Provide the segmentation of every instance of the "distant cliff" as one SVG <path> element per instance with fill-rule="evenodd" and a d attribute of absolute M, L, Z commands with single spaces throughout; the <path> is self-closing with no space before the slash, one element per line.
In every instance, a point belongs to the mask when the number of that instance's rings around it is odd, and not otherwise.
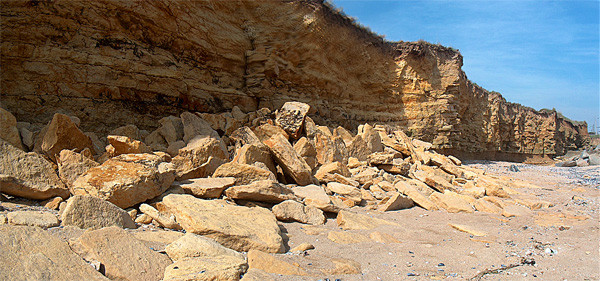
<path fill-rule="evenodd" d="M 468 157 L 501 158 L 534 155 L 557 155 L 588 142 L 587 125 L 570 121 L 553 111 L 539 111 L 506 101 L 500 94 L 488 91 L 469 81 L 462 69 L 462 57 L 457 50 L 427 43 L 388 42 L 366 30 L 320 1 L 88 1 L 4 1 L 1 7 L 0 103 L 21 121 L 46 123 L 56 111 L 78 116 L 86 130 L 104 133 L 123 124 L 134 123 L 143 128 L 156 128 L 158 118 L 185 110 L 219 112 L 237 105 L 245 112 L 262 107 L 278 108 L 286 101 L 296 100 L 309 103 L 313 108 L 310 114 L 317 123 L 343 125 L 351 129 L 360 123 L 368 122 L 398 125 L 414 137 L 432 142 L 437 150 L 461 153 Z"/>

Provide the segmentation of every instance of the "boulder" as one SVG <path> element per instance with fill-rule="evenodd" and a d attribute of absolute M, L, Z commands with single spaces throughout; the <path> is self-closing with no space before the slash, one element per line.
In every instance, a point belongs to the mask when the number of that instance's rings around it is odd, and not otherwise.
<path fill-rule="evenodd" d="M 187 233 L 168 245 L 165 250 L 167 254 L 172 260 L 176 261 L 187 258 L 202 257 L 207 257 L 228 256 L 235 257 L 244 262 L 244 256 L 240 253 L 223 246 L 211 239 L 206 237 L 191 233 Z"/>
<path fill-rule="evenodd" d="M 230 205 L 217 201 L 199 199 L 189 195 L 182 195 L 170 194 L 163 199 L 163 204 L 175 215 L 178 222 L 187 232 L 202 235 L 213 239 L 224 246 L 237 251 L 247 251 L 251 249 L 257 249 L 269 252 L 284 252 L 283 240 L 275 216 L 267 209 L 256 207 L 250 208 Z"/>
<path fill-rule="evenodd" d="M 208 122 L 201 118 L 197 115 L 189 112 L 184 112 L 180 115 L 183 127 L 183 142 L 189 143 L 193 139 L 199 136 L 200 138 L 205 137 L 211 137 L 215 139 L 220 140 L 218 133 L 214 130 Z"/>
<path fill-rule="evenodd" d="M 327 189 L 335 193 L 343 196 L 357 203 L 361 203 L 362 197 L 359 189 L 353 186 L 343 184 L 335 182 L 331 182 L 327 184 Z"/>
<path fill-rule="evenodd" d="M 451 191 L 445 191 L 444 193 L 440 193 L 436 192 L 430 195 L 429 199 L 433 202 L 439 207 L 444 209 L 450 213 L 457 213 L 461 212 L 470 213 L 474 212 L 473 206 L 469 202 L 466 198 L 468 196 L 461 195 Z"/>
<path fill-rule="evenodd" d="M 225 195 L 229 198 L 240 200 L 245 200 L 262 202 L 277 203 L 287 200 L 291 200 L 296 199 L 296 197 L 290 188 L 271 180 L 259 180 L 246 185 L 239 185 L 230 187 L 225 190 Z"/>
<path fill-rule="evenodd" d="M 502 208 L 497 205 L 485 200 L 485 198 L 480 198 L 475 201 L 474 206 L 477 211 L 491 213 L 497 214 L 501 214 L 502 212 Z"/>
<path fill-rule="evenodd" d="M 0 276 L 0 280 L 109 280 L 83 260 L 82 258 L 72 251 L 68 244 L 59 238 L 54 236 L 49 232 L 38 227 L 0 225 Z"/>
<path fill-rule="evenodd" d="M 306 114 L 309 112 L 310 106 L 307 104 L 299 102 L 286 102 L 278 112 L 277 112 L 275 121 L 277 125 L 283 128 L 292 138 L 297 139 L 299 138 Z"/>
<path fill-rule="evenodd" d="M 270 171 L 276 174 L 277 170 L 273 161 L 269 148 L 264 145 L 250 144 L 244 144 L 241 148 L 237 150 L 234 158 L 232 162 L 251 165 L 257 162 L 263 163 L 267 166 Z"/>
<path fill-rule="evenodd" d="M 413 200 L 397 192 L 391 192 L 391 195 L 385 198 L 379 203 L 378 210 L 383 212 L 397 210 L 406 209 L 410 208 L 414 206 Z"/>
<path fill-rule="evenodd" d="M 438 210 L 437 206 L 426 196 L 419 192 L 415 186 L 403 181 L 399 181 L 393 186 L 401 193 L 409 197 L 414 203 L 423 208 L 427 210 Z"/>
<path fill-rule="evenodd" d="M 347 149 L 343 140 L 339 137 L 335 137 L 327 135 L 323 133 L 316 133 L 314 139 L 314 145 L 316 152 L 316 156 L 318 163 L 322 165 L 327 163 L 336 162 L 347 163 L 348 155 Z"/>
<path fill-rule="evenodd" d="M 229 137 L 236 142 L 236 147 L 240 147 L 247 144 L 256 145 L 262 146 L 263 145 L 261 141 L 255 133 L 248 127 L 244 126 L 244 127 L 239 128 L 233 132 L 232 133 Z"/>
<path fill-rule="evenodd" d="M 177 261 L 166 268 L 164 274 L 164 281 L 200 280 L 239 280 L 248 267 L 246 262 L 242 257 L 242 259 L 230 256 L 214 256 L 210 257 L 204 257 L 188 258 Z"/>
<path fill-rule="evenodd" d="M 171 215 L 160 212 L 153 207 L 147 204 L 141 204 L 139 208 L 141 212 L 147 215 L 153 219 L 159 226 L 170 229 L 178 230 L 182 229 L 180 225 L 176 222 L 174 215 Z"/>
<path fill-rule="evenodd" d="M 173 158 L 172 163 L 175 167 L 177 179 L 182 180 L 193 178 L 198 178 L 207 177 L 213 174 L 216 168 L 228 160 L 228 152 L 223 142 L 219 139 L 211 137 L 199 136 L 197 138 L 191 139 L 185 147 L 179 150 L 179 154 Z"/>
<path fill-rule="evenodd" d="M 40 150 L 49 157 L 52 161 L 56 162 L 56 158 L 63 149 L 73 150 L 79 152 L 86 148 L 90 149 L 90 151 L 94 151 L 94 147 L 91 138 L 78 129 L 76 125 L 69 116 L 60 113 L 56 113 L 43 135 Z"/>
<path fill-rule="evenodd" d="M 158 196 L 168 189 L 175 178 L 174 171 L 170 163 L 165 163 L 161 157 L 153 154 L 125 154 L 109 159 L 101 165 L 90 169 L 76 180 L 71 188 L 71 193 L 75 195 L 91 195 L 108 201 L 116 205 L 121 208 L 127 208 Z"/>
<path fill-rule="evenodd" d="M 264 271 L 270 273 L 285 275 L 309 275 L 304 269 L 297 265 L 295 265 L 279 259 L 274 256 L 264 252 L 257 250 L 253 249 L 248 252 L 248 264 L 250 269 L 259 269 Z"/>
<path fill-rule="evenodd" d="M 360 161 L 366 161 L 368 156 L 368 155 L 372 154 L 370 149 L 365 141 L 362 136 L 358 135 L 353 138 L 353 139 L 347 147 L 348 156 L 353 157 L 359 160 Z"/>
<path fill-rule="evenodd" d="M 263 143 L 268 146 L 275 160 L 282 168 L 286 174 L 293 178 L 298 185 L 308 185 L 313 183 L 312 170 L 308 164 L 299 156 L 284 136 L 279 134 L 273 136 Z"/>
<path fill-rule="evenodd" d="M 214 171 L 213 177 L 232 177 L 236 179 L 235 184 L 238 185 L 244 185 L 249 184 L 253 182 L 263 180 L 267 180 L 276 181 L 275 175 L 271 171 L 253 165 L 241 164 L 232 162 L 221 165 Z"/>
<path fill-rule="evenodd" d="M 261 125 L 253 129 L 254 132 L 261 142 L 263 142 L 278 134 L 282 135 L 286 140 L 289 139 L 289 135 L 285 132 L 285 130 L 280 127 L 276 126 L 267 123 L 262 125 Z"/>
<path fill-rule="evenodd" d="M 141 136 L 139 128 L 133 124 L 127 124 L 129 125 L 122 126 L 115 129 L 109 132 L 109 135 L 118 136 L 124 136 L 133 140 L 138 140 L 138 141 L 142 139 Z"/>
<path fill-rule="evenodd" d="M 57 159 L 58 169 L 58 173 L 61 180 L 69 187 L 71 187 L 73 183 L 77 178 L 85 173 L 90 169 L 94 167 L 99 166 L 99 164 L 93 160 L 79 153 L 69 150 L 62 150 Z"/>
<path fill-rule="evenodd" d="M 150 153 L 152 149 L 142 142 L 125 136 L 110 135 L 107 137 L 109 144 L 106 149 L 107 153 L 112 157 L 114 157 L 123 154 L 129 154 Z"/>
<path fill-rule="evenodd" d="M 293 147 L 297 154 L 301 156 L 309 166 L 313 169 L 317 166 L 317 159 L 316 157 L 317 153 L 314 147 L 306 137 L 302 137 L 295 143 Z"/>
<path fill-rule="evenodd" d="M 354 138 L 354 135 L 350 132 L 344 128 L 340 126 L 338 126 L 335 130 L 334 128 L 333 135 L 335 137 L 339 137 L 343 140 L 347 147 L 351 144 Z"/>
<path fill-rule="evenodd" d="M 327 212 L 337 212 L 338 208 L 333 205 L 330 198 L 325 191 L 323 187 L 315 185 L 309 185 L 305 186 L 296 186 L 292 188 L 293 193 L 300 198 L 303 198 L 305 205 L 314 207 Z"/>
<path fill-rule="evenodd" d="M 369 154 L 377 152 L 380 152 L 384 150 L 383 144 L 379 132 L 375 131 L 373 127 L 368 124 L 366 124 L 362 127 L 362 131 L 359 131 L 359 133 L 365 142 L 367 146 L 367 151 L 369 151 Z"/>
<path fill-rule="evenodd" d="M 155 230 L 151 230 L 144 228 L 139 228 L 135 231 L 130 231 L 131 234 L 137 239 L 143 242 L 147 246 L 153 250 L 157 252 L 165 253 L 167 246 L 172 243 L 184 236 L 185 234 L 181 232 L 177 231 L 156 229 Z"/>
<path fill-rule="evenodd" d="M 59 221 L 56 215 L 47 212 L 31 211 L 15 211 L 7 214 L 7 219 L 9 224 L 15 225 L 34 226 L 44 228 L 44 229 L 57 226 L 59 225 Z"/>
<path fill-rule="evenodd" d="M 600 165 L 600 154 L 598 153 L 592 153 L 594 154 L 590 154 L 589 159 L 589 165 L 593 166 Z"/>
<path fill-rule="evenodd" d="M 380 219 L 375 218 L 365 215 L 355 213 L 343 210 L 341 210 L 338 214 L 336 219 L 338 226 L 345 230 L 360 229 L 372 229 L 377 227 L 381 225 L 397 225 L 395 223 Z"/>
<path fill-rule="evenodd" d="M 60 217 L 63 225 L 70 225 L 85 229 L 98 229 L 110 226 L 117 226 L 121 228 L 129 228 L 134 229 L 136 226 L 132 219 L 126 211 L 109 202 L 99 198 L 87 195 L 76 195 L 68 199 L 66 205 L 62 211 Z"/>
<path fill-rule="evenodd" d="M 4 140 L 15 147 L 24 151 L 24 147 L 22 143 L 19 130 L 17 127 L 17 121 L 15 117 L 8 111 L 0 107 L 0 139 Z"/>
<path fill-rule="evenodd" d="M 72 245 L 72 248 L 85 259 L 99 261 L 104 267 L 106 276 L 111 279 L 116 280 L 162 280 L 165 268 L 172 263 L 167 256 L 153 251 L 140 241 L 126 231 L 116 226 L 112 226 L 96 230 L 84 232 Z"/>
<path fill-rule="evenodd" d="M 69 191 L 56 173 L 52 164 L 44 158 L 36 153 L 31 152 L 27 153 L 0 139 L 0 192 L 11 195 L 21 197 L 38 200 L 43 200 L 59 196 L 66 199 L 69 195 Z"/>
<path fill-rule="evenodd" d="M 200 178 L 190 179 L 178 182 L 173 183 L 174 186 L 180 186 L 186 193 L 191 194 L 199 198 L 219 198 L 225 189 L 234 185 L 236 181 L 236 179 L 232 177 L 224 177 L 220 178 L 217 177 L 213 178 Z"/>
<path fill-rule="evenodd" d="M 337 174 L 341 175 L 345 177 L 350 177 L 351 174 L 347 166 L 340 162 L 331 162 L 333 163 L 324 164 L 316 171 L 315 176 L 319 181 L 325 183 L 333 181 L 336 179 L 334 175 Z"/>
<path fill-rule="evenodd" d="M 326 219 L 322 211 L 314 207 L 309 206 L 305 206 L 297 201 L 288 200 L 274 206 L 273 205 L 272 211 L 279 221 L 295 221 L 307 224 L 318 225 L 324 224 Z"/>

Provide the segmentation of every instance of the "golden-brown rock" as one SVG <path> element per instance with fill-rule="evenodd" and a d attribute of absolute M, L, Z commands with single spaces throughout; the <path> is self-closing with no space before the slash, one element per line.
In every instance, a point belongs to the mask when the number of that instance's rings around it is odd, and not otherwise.
<path fill-rule="evenodd" d="M 244 185 L 249 184 L 253 182 L 263 180 L 267 180 L 276 181 L 275 175 L 271 171 L 252 165 L 242 164 L 231 162 L 230 163 L 226 163 L 218 167 L 214 172 L 213 177 L 232 177 L 236 179 L 235 184 L 240 185 Z"/>
<path fill-rule="evenodd" d="M 86 148 L 87 148 L 93 151 L 93 147 L 92 140 L 78 128 L 69 116 L 60 113 L 56 113 L 47 128 L 47 129 L 43 135 L 41 146 L 41 151 L 47 155 L 50 159 L 54 161 L 60 152 L 64 149 L 74 150 L 79 152 Z"/>
<path fill-rule="evenodd" d="M 299 156 L 292 146 L 284 136 L 280 134 L 277 134 L 268 139 L 263 141 L 269 148 L 273 156 L 276 161 L 284 171 L 286 175 L 290 175 L 298 185 L 308 185 L 315 182 L 311 172 L 310 166 L 305 162 L 303 158 Z"/>

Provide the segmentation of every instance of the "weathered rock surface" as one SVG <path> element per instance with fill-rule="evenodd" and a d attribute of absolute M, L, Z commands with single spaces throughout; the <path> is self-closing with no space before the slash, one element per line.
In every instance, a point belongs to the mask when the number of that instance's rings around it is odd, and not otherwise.
<path fill-rule="evenodd" d="M 0 275 L 0 279 L 7 280 L 109 280 L 88 264 L 79 256 L 70 249 L 69 245 L 41 228 L 36 227 L 0 225 Z"/>
<path fill-rule="evenodd" d="M 166 268 L 164 274 L 164 281 L 203 280 L 239 280 L 241 275 L 245 272 L 248 266 L 244 259 L 242 259 L 230 256 L 215 256 L 213 257 L 200 257 L 183 259 L 177 261 Z"/>
<path fill-rule="evenodd" d="M 151 250 L 146 245 L 124 230 L 116 226 L 112 226 L 92 231 L 85 232 L 72 244 L 72 248 L 85 259 L 99 261 L 104 267 L 106 276 L 114 280 L 162 280 L 165 268 L 171 264 L 171 260 L 166 256 Z"/>
<path fill-rule="evenodd" d="M 378 226 L 383 225 L 395 225 L 397 224 L 388 221 L 371 217 L 366 215 L 354 213 L 349 211 L 341 210 L 337 216 L 337 223 L 341 228 L 345 230 L 360 229 L 372 229 Z"/>
<path fill-rule="evenodd" d="M 147 204 L 141 204 L 139 208 L 141 212 L 147 215 L 153 219 L 159 226 L 170 229 L 178 230 L 182 229 L 180 225 L 176 222 L 174 215 L 171 215 L 160 212 L 153 207 Z"/>
<path fill-rule="evenodd" d="M 61 151 L 57 160 L 58 168 L 58 172 L 59 176 L 64 183 L 69 187 L 71 187 L 73 183 L 78 177 L 82 175 L 90 169 L 99 165 L 98 163 L 82 154 L 69 150 Z"/>
<path fill-rule="evenodd" d="M 276 181 L 275 175 L 271 171 L 252 165 L 242 164 L 231 162 L 222 165 L 217 168 L 214 173 L 212 177 L 232 177 L 236 179 L 235 184 L 240 185 L 244 185 L 249 184 L 256 181 L 267 180 Z"/>
<path fill-rule="evenodd" d="M 225 195 L 230 198 L 234 199 L 256 201 L 262 202 L 279 203 L 286 200 L 296 199 L 296 197 L 290 188 L 277 182 L 269 180 L 262 180 L 258 181 L 255 181 L 247 185 L 239 185 L 230 187 L 225 191 Z"/>
<path fill-rule="evenodd" d="M 261 143 L 256 144 L 246 144 L 236 151 L 236 154 L 232 162 L 251 165 L 257 162 L 263 163 L 267 166 L 270 171 L 276 174 L 277 170 L 274 163 L 273 159 L 271 158 L 271 154 L 268 148 Z"/>
<path fill-rule="evenodd" d="M 51 163 L 39 155 L 33 152 L 27 153 L 19 149 L 4 141 L 0 140 L 0 192 L 21 197 L 33 199 L 42 200 L 58 196 L 65 198 L 69 196 L 69 191 L 57 175 Z"/>
<path fill-rule="evenodd" d="M 264 141 L 264 144 L 268 146 L 274 158 L 283 169 L 285 173 L 293 178 L 298 185 L 308 185 L 314 183 L 310 166 L 305 162 L 303 158 L 299 156 L 287 139 L 280 134 L 277 134 Z"/>
<path fill-rule="evenodd" d="M 84 229 L 98 229 L 110 226 L 117 226 L 121 228 L 136 228 L 135 224 L 129 215 L 126 211 L 107 201 L 93 196 L 85 195 L 77 195 L 70 198 L 67 201 L 65 208 L 63 209 L 60 217 L 63 225 L 72 225 Z"/>
<path fill-rule="evenodd" d="M 185 192 L 193 195 L 200 198 L 216 198 L 220 197 L 222 193 L 225 189 L 234 185 L 236 181 L 236 179 L 232 177 L 216 177 L 212 178 L 198 178 L 190 179 L 178 182 L 174 182 L 173 185 L 181 187 Z"/>
<path fill-rule="evenodd" d="M 189 140 L 188 145 L 179 150 L 179 154 L 173 158 L 172 163 L 176 170 L 177 179 L 181 180 L 206 177 L 212 175 L 217 168 L 228 160 L 228 155 L 227 150 L 221 140 L 216 138 L 204 136 L 199 136 Z"/>
<path fill-rule="evenodd" d="M 202 257 L 206 257 L 229 256 L 236 257 L 243 262 L 244 258 L 242 254 L 223 246 L 211 239 L 192 233 L 188 233 L 168 245 L 165 250 L 168 256 L 175 261 L 187 258 Z"/>
<path fill-rule="evenodd" d="M 277 125 L 281 127 L 294 139 L 298 139 L 303 125 L 304 120 L 310 108 L 311 107 L 307 104 L 299 102 L 286 102 L 277 113 L 275 121 Z"/>
<path fill-rule="evenodd" d="M 0 107 L 0 139 L 1 139 L 18 148 L 22 150 L 24 149 L 23 144 L 21 140 L 19 129 L 17 127 L 17 121 L 15 117 L 11 113 L 4 109 Z"/>
<path fill-rule="evenodd" d="M 272 212 L 274 213 L 278 220 L 285 221 L 296 221 L 307 224 L 320 225 L 324 223 L 326 219 L 322 211 L 314 207 L 309 206 L 305 206 L 297 201 L 288 200 L 274 206 L 273 205 Z"/>
<path fill-rule="evenodd" d="M 45 212 L 33 211 L 15 211 L 7 214 L 8 223 L 13 225 L 34 226 L 45 228 L 54 227 L 59 225 L 59 221 L 55 214 Z"/>
<path fill-rule="evenodd" d="M 251 208 L 228 205 L 222 202 L 199 199 L 189 195 L 171 195 L 165 196 L 163 203 L 175 215 L 178 222 L 188 232 L 206 236 L 213 239 L 224 246 L 239 251 L 247 251 L 251 249 L 257 249 L 269 252 L 283 252 L 283 242 L 275 216 L 269 210 L 257 207 Z"/>
<path fill-rule="evenodd" d="M 43 135 L 40 150 L 44 153 L 52 160 L 54 161 L 60 152 L 64 149 L 74 150 L 79 152 L 86 148 L 94 151 L 92 140 L 79 129 L 69 116 L 60 113 L 56 113 L 45 131 Z"/>
<path fill-rule="evenodd" d="M 162 158 L 153 154 L 124 154 L 108 160 L 101 165 L 90 169 L 76 180 L 71 188 L 72 195 L 91 195 L 108 201 L 116 205 L 121 208 L 126 208 L 155 197 L 159 195 L 168 189 L 175 178 L 174 171 L 171 164 L 162 162 Z"/>
<path fill-rule="evenodd" d="M 269 273 L 272 273 L 286 275 L 308 275 L 308 273 L 302 268 L 298 266 L 279 259 L 267 253 L 257 250 L 252 249 L 248 253 L 248 264 L 250 269 L 259 269 Z"/>
<path fill-rule="evenodd" d="M 112 157 L 117 156 L 123 154 L 131 154 L 150 153 L 152 149 L 142 142 L 128 137 L 126 136 L 122 136 L 110 135 L 107 137 L 109 144 L 107 147 L 107 151 Z"/>
<path fill-rule="evenodd" d="M 336 243 L 341 244 L 349 244 L 360 243 L 369 242 L 369 238 L 361 234 L 353 233 L 342 231 L 332 231 L 327 234 L 328 239 Z"/>

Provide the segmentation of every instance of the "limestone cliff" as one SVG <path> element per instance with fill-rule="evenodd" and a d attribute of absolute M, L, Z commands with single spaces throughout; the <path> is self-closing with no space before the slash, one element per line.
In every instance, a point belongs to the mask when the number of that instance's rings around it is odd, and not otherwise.
<path fill-rule="evenodd" d="M 398 125 L 417 138 L 433 142 L 437 149 L 468 154 L 478 157 L 500 157 L 498 153 L 521 155 L 540 154 L 563 154 L 568 147 L 580 146 L 588 140 L 586 123 L 576 124 L 552 112 L 542 112 L 508 102 L 497 93 L 489 92 L 469 81 L 461 69 L 462 57 L 457 50 L 426 43 L 388 42 L 364 29 L 318 0 L 262 1 L 102 1 L 32 1 L 4 1 L 1 7 L 1 105 L 10 111 L 21 121 L 46 123 L 56 111 L 78 116 L 85 130 L 103 133 L 127 123 L 134 123 L 142 128 L 154 128 L 159 118 L 185 110 L 220 112 L 237 105 L 246 112 L 262 107 L 279 108 L 284 102 L 293 100 L 310 103 L 313 109 L 309 114 L 319 123 L 343 125 L 351 129 L 361 122 L 376 122 Z"/>

